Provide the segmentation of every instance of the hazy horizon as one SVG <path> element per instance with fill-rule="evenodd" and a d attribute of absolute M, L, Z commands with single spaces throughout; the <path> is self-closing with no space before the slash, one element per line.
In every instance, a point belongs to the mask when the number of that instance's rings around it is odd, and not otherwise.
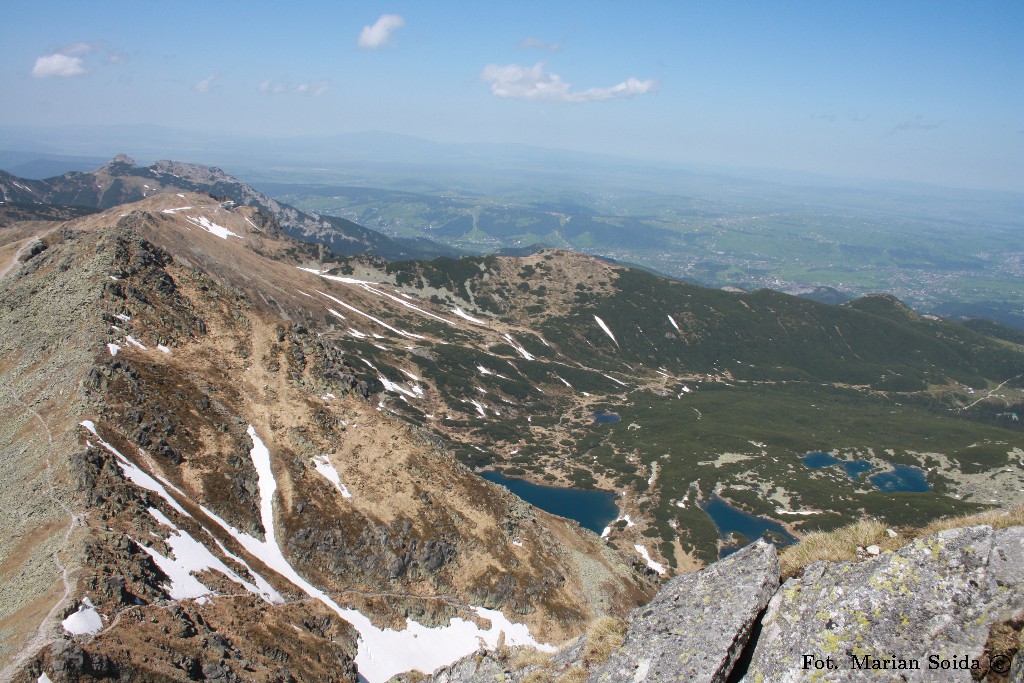
<path fill-rule="evenodd" d="M 895 180 L 961 188 L 1024 192 L 1024 89 L 1019 68 L 1024 58 L 1018 29 L 1024 24 L 1024 5 L 1008 1 L 988 3 L 868 2 L 846 6 L 805 2 L 717 4 L 678 3 L 638 8 L 607 2 L 555 6 L 530 2 L 504 7 L 446 5 L 306 2 L 287 8 L 259 4 L 129 3 L 120 0 L 86 5 L 65 0 L 43 3 L 11 2 L 0 36 L 0 80 L 7 95 L 0 126 L 153 125 L 210 136 L 233 135 L 282 139 L 379 131 L 444 143 L 516 144 L 704 168 L 796 171 L 837 178 Z"/>

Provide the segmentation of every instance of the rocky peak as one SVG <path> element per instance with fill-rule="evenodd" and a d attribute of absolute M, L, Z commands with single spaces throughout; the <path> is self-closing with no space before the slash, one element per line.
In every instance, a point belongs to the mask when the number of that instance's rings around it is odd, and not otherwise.
<path fill-rule="evenodd" d="M 239 181 L 218 167 L 213 167 L 170 160 L 159 160 L 152 167 L 154 172 L 174 175 L 194 183 L 208 183 L 227 182 L 238 183 Z"/>
<path fill-rule="evenodd" d="M 111 173 L 116 171 L 125 172 L 129 172 L 137 168 L 135 160 L 126 154 L 120 153 L 115 156 L 112 160 L 98 169 L 99 172 Z"/>

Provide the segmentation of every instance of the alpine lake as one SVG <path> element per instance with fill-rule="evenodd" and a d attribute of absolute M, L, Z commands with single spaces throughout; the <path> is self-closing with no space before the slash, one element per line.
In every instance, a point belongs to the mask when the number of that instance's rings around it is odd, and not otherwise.
<path fill-rule="evenodd" d="M 504 487 L 525 501 L 549 513 L 577 521 L 581 526 L 599 534 L 619 516 L 619 509 L 616 504 L 616 494 L 611 492 L 535 484 L 525 479 L 507 476 L 497 471 L 489 470 L 480 473 L 480 477 Z M 798 540 L 778 521 L 750 514 L 733 506 L 718 496 L 714 496 L 701 506 L 718 527 L 723 543 L 719 556 L 724 557 L 738 550 L 747 543 L 762 537 L 780 547 L 794 543 Z M 884 492 L 927 491 L 931 489 L 921 468 L 890 463 L 891 470 L 871 474 L 867 480 L 877 489 Z M 807 468 L 818 469 L 839 466 L 853 482 L 876 467 L 869 461 L 855 458 L 844 460 L 825 452 L 811 452 L 800 459 Z M 609 412 L 593 413 L 594 425 L 618 422 L 621 418 L 617 414 Z"/>

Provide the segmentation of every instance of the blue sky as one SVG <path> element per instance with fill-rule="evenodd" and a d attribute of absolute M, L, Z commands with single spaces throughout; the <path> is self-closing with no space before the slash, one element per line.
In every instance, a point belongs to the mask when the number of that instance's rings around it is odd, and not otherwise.
<path fill-rule="evenodd" d="M 287 6 L 267 2 L 59 1 L 6 0 L 0 32 L 0 125 L 150 123 L 191 130 L 284 136 L 382 130 L 446 142 L 514 142 L 700 165 L 804 170 L 842 176 L 905 179 L 964 187 L 1024 190 L 1024 2 L 870 1 L 574 3 L 294 2 Z"/>

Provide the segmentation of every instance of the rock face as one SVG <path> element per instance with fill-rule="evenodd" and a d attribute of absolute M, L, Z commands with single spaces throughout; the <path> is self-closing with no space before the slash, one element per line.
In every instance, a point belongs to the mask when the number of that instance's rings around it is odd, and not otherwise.
<path fill-rule="evenodd" d="M 634 611 L 622 646 L 586 680 L 590 683 L 654 683 L 741 680 L 745 683 L 817 681 L 1024 681 L 1024 526 L 997 530 L 985 525 L 944 531 L 862 562 L 817 562 L 779 588 L 779 567 L 773 546 L 760 541 L 702 571 L 677 577 L 665 585 L 648 606 Z M 465 683 L 582 680 L 578 677 L 560 678 L 564 673 L 591 670 L 585 641 L 581 639 L 540 665 L 521 654 L 481 651 L 433 674 L 433 683 Z"/>
<path fill-rule="evenodd" d="M 907 681 L 972 681 L 972 672 L 999 671 L 1002 662 L 1010 663 L 1015 653 L 985 651 L 992 625 L 1017 617 L 1024 609 L 1024 527 L 994 531 L 988 525 L 942 532 L 917 541 L 899 550 L 859 564 L 818 562 L 809 566 L 801 578 L 787 581 L 771 603 L 763 621 L 763 629 L 746 677 L 746 681 L 878 680 L 878 671 L 863 666 L 897 668 Z"/>
<path fill-rule="evenodd" d="M 646 607 L 636 610 L 622 647 L 588 680 L 592 683 L 645 683 L 657 681 L 725 681 L 749 636 L 754 623 L 779 586 L 779 566 L 775 547 L 761 540 L 700 572 L 679 576 L 669 582 Z"/>

